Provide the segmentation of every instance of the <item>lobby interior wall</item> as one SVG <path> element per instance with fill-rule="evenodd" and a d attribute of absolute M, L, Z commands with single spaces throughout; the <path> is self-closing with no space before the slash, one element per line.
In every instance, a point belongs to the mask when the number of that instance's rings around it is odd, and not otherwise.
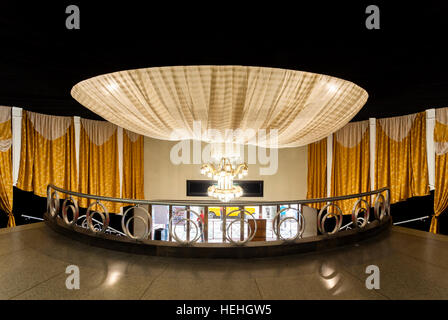
<path fill-rule="evenodd" d="M 144 142 L 145 163 L 144 170 L 144 183 L 145 199 L 154 200 L 162 199 L 197 200 L 210 199 L 206 197 L 186 197 L 186 180 L 208 180 L 206 176 L 200 174 L 200 164 L 182 164 L 176 165 L 171 162 L 170 157 L 171 148 L 179 142 L 159 140 L 145 137 Z M 249 175 L 244 180 L 264 180 L 264 197 L 256 197 L 240 198 L 243 200 L 257 200 L 268 201 L 305 199 L 307 191 L 307 146 L 295 148 L 286 148 L 278 150 L 278 166 L 277 173 L 273 175 L 260 175 L 260 167 L 266 167 L 269 165 L 260 165 L 257 157 L 257 164 L 249 164 Z M 190 163 L 194 157 L 190 154 Z M 245 152 L 247 162 L 247 146 Z M 203 149 L 207 144 L 202 144 Z"/>

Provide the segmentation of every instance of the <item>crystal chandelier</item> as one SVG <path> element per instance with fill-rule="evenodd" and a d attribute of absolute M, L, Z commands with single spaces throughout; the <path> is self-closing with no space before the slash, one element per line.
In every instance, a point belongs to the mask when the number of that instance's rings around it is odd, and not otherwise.
<path fill-rule="evenodd" d="M 208 188 L 208 196 L 216 198 L 223 202 L 227 202 L 235 198 L 239 197 L 243 195 L 243 191 L 241 187 L 233 185 L 233 179 L 236 177 L 241 178 L 248 174 L 248 168 L 246 163 L 239 164 L 234 170 L 230 159 L 225 157 L 222 157 L 217 169 L 213 164 L 209 163 L 202 165 L 201 169 L 201 173 L 217 181 L 217 185 L 213 185 Z"/>

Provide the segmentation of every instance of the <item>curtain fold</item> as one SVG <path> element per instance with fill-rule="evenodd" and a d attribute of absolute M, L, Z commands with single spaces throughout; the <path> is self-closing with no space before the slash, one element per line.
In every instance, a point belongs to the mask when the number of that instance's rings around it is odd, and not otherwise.
<path fill-rule="evenodd" d="M 25 191 L 31 191 L 38 196 L 43 197 L 47 196 L 46 188 L 48 184 L 53 184 L 59 187 L 69 190 L 77 190 L 77 173 L 75 143 L 74 123 L 72 117 L 64 117 L 47 115 L 26 111 L 22 117 L 22 132 L 21 157 L 17 187 Z"/>
<path fill-rule="evenodd" d="M 440 109 L 436 109 L 436 119 L 434 131 L 435 153 L 435 176 L 434 211 L 434 215 L 431 221 L 430 232 L 435 233 L 439 233 L 439 228 L 438 217 L 445 211 L 448 206 L 448 108 L 442 108 Z"/>
<path fill-rule="evenodd" d="M 338 196 L 354 194 L 370 191 L 370 146 L 369 125 L 368 121 L 350 123 L 334 134 L 332 167 L 331 186 L 331 196 Z M 351 214 L 354 205 L 358 198 L 335 202 L 345 214 Z M 369 203 L 370 198 L 366 196 L 365 200 Z"/>
<path fill-rule="evenodd" d="M 384 187 L 389 187 L 391 191 L 391 203 L 394 203 L 405 200 L 411 197 L 429 195 L 429 189 L 428 172 L 426 154 L 426 114 L 424 112 L 405 116 L 381 119 L 377 119 L 376 141 L 375 185 L 377 189 Z"/>
<path fill-rule="evenodd" d="M 222 134 L 228 129 L 237 129 L 246 130 L 247 136 L 241 137 L 246 142 L 250 141 L 260 129 L 278 129 L 278 146 L 283 147 L 297 147 L 316 141 L 341 128 L 360 110 L 369 97 L 365 90 L 351 82 L 320 74 L 275 68 L 236 66 L 213 66 L 181 66 L 148 68 L 129 70 L 98 76 L 81 82 L 74 86 L 71 92 L 73 97 L 79 102 L 112 123 L 137 133 L 157 139 L 172 140 L 173 134 L 182 130 L 179 134 L 184 139 L 197 139 L 208 142 L 211 137 L 209 129 L 220 130 Z M 201 136 L 197 137 L 194 121 L 201 121 Z"/>
<path fill-rule="evenodd" d="M 307 187 L 307 199 L 322 198 L 328 197 L 327 196 L 327 139 L 323 139 L 319 141 L 308 145 L 308 164 Z M 308 204 L 308 206 L 318 209 L 322 208 L 326 203 L 315 203 L 313 204 Z"/>
<path fill-rule="evenodd" d="M 123 198 L 140 199 L 144 199 L 144 140 L 143 136 L 137 134 L 124 129 L 123 132 L 123 177 L 122 192 Z"/>
<path fill-rule="evenodd" d="M 109 122 L 81 119 L 79 169 L 79 192 L 95 195 L 110 197 L 120 198 L 120 183 L 118 158 L 117 127 Z M 120 213 L 121 204 L 112 202 L 101 201 L 109 212 Z M 87 207 L 94 201 L 83 198 L 80 198 L 80 207 Z"/>
<path fill-rule="evenodd" d="M 11 116 L 11 108 L 0 106 L 0 209 L 8 214 L 8 220 L 7 227 L 15 227 L 15 221 L 13 213 L 12 215 L 13 199 L 13 189 L 12 166 L 12 150 L 11 145 L 12 139 Z"/>

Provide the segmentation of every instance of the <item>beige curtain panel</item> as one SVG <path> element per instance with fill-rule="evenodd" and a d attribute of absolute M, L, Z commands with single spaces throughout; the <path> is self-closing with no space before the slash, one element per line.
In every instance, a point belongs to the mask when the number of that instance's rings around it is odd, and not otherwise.
<path fill-rule="evenodd" d="M 431 222 L 430 232 L 435 233 L 439 233 L 439 225 L 438 218 L 448 207 L 448 108 L 443 108 L 439 109 L 436 109 L 436 121 L 434 131 L 434 137 L 436 158 L 435 165 L 435 182 L 434 205 L 434 215 Z"/>
<path fill-rule="evenodd" d="M 0 152 L 7 152 L 10 148 L 12 143 L 11 124 L 11 107 L 4 106 L 0 106 L 0 123 L 2 131 L 1 133 L 0 140 Z"/>
<path fill-rule="evenodd" d="M 80 192 L 95 195 L 120 198 L 120 185 L 118 156 L 117 131 L 117 127 L 114 125 L 105 121 L 100 121 L 81 119 L 80 144 L 79 169 L 79 188 Z M 118 203 L 102 201 L 108 211 L 119 214 L 121 205 Z M 80 200 L 80 206 L 87 207 L 95 201 L 82 198 Z M 94 209 L 102 210 L 97 205 Z"/>
<path fill-rule="evenodd" d="M 12 151 L 11 144 L 12 138 L 11 115 L 11 108 L 9 107 L 0 106 L 0 209 L 8 215 L 8 220 L 7 227 L 15 227 L 15 220 L 12 213 L 13 201 L 13 189 L 12 166 Z"/>
<path fill-rule="evenodd" d="M 375 188 L 390 187 L 391 191 L 391 203 L 394 203 L 405 200 L 411 197 L 429 195 L 429 189 L 428 173 L 426 151 L 426 114 L 424 112 L 405 116 L 381 119 L 377 119 L 376 140 L 376 154 L 375 177 Z"/>
<path fill-rule="evenodd" d="M 370 191 L 370 146 L 369 125 L 369 121 L 361 121 L 347 124 L 344 128 L 334 133 L 331 186 L 331 196 L 339 196 L 360 193 Z M 359 199 L 353 199 L 335 202 L 341 209 L 344 214 L 351 214 L 354 204 Z M 370 199 L 366 198 L 365 200 L 370 203 Z"/>
<path fill-rule="evenodd" d="M 192 139 L 216 142 L 216 136 L 209 133 L 208 129 L 218 130 L 223 134 L 225 129 L 246 130 L 247 136 L 240 136 L 237 142 L 256 144 L 251 140 L 259 129 L 278 129 L 278 147 L 294 147 L 306 145 L 324 138 L 347 124 L 366 102 L 368 95 L 366 91 L 353 83 L 329 76 L 299 71 L 272 68 L 235 66 L 174 66 L 129 70 L 98 76 L 81 82 L 74 86 L 71 93 L 76 100 L 105 119 L 128 130 L 157 139 L 172 140 Z M 201 122 L 201 130 L 195 131 L 194 121 Z M 230 136 L 224 139 L 229 142 Z"/>
<path fill-rule="evenodd" d="M 0 106 L 0 152 L 6 152 L 10 150 L 12 145 L 12 139 L 11 116 L 11 107 L 4 106 Z"/>
<path fill-rule="evenodd" d="M 53 184 L 59 187 L 70 190 L 77 190 L 77 175 L 74 122 L 72 117 L 65 117 L 48 115 L 25 111 L 24 110 L 22 118 L 22 128 L 21 157 L 17 187 L 26 191 L 31 191 L 35 194 L 41 197 L 47 197 L 47 184 Z"/>

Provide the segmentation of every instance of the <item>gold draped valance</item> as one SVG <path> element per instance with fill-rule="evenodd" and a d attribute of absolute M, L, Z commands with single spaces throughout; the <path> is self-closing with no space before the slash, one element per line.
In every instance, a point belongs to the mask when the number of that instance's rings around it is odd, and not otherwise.
<path fill-rule="evenodd" d="M 426 114 L 424 112 L 405 116 L 381 119 L 377 119 L 376 136 L 375 188 L 390 187 L 391 191 L 391 203 L 394 203 L 405 200 L 411 197 L 429 195 L 429 189 L 428 172 L 426 150 Z"/>
<path fill-rule="evenodd" d="M 48 115 L 25 111 L 22 117 L 22 130 L 21 157 L 17 187 L 25 191 L 31 191 L 35 194 L 41 197 L 47 197 L 47 185 L 52 184 L 70 190 L 77 190 L 77 175 L 75 141 L 74 122 L 72 117 L 64 117 Z"/>
<path fill-rule="evenodd" d="M 109 122 L 92 120 L 81 119 L 80 142 L 79 169 L 79 192 L 95 195 L 120 198 L 120 183 L 118 158 L 117 127 Z M 120 212 L 120 204 L 111 202 L 104 201 L 103 203 L 109 212 L 117 213 Z M 93 202 L 83 197 L 80 201 L 80 206 L 87 207 Z"/>
<path fill-rule="evenodd" d="M 49 183 L 65 189 L 104 196 L 120 198 L 120 181 L 119 172 L 117 126 L 107 122 L 81 119 L 79 167 L 80 175 L 77 174 L 77 164 L 74 119 L 70 117 L 64 117 L 48 115 L 25 111 L 22 115 L 20 162 L 17 185 L 19 189 L 31 192 L 41 197 L 46 197 L 47 187 Z M 0 209 L 11 215 L 7 226 L 15 225 L 14 218 L 12 214 L 13 198 L 12 153 L 12 130 L 11 107 L 0 107 Z M 144 198 L 143 185 L 143 137 L 124 129 L 123 140 L 124 155 L 123 160 L 123 196 L 129 198 Z M 105 203 L 106 208 L 111 212 L 119 213 L 122 204 Z M 80 206 L 85 207 L 89 205 L 87 201 L 78 199 Z"/>
<path fill-rule="evenodd" d="M 346 126 L 334 134 L 331 183 L 331 196 L 339 196 L 360 193 L 370 191 L 370 146 L 369 125 L 368 121 L 362 121 L 347 124 Z M 357 199 L 350 199 L 336 202 L 344 214 L 351 214 L 354 205 Z M 369 199 L 364 199 L 370 203 Z"/>
<path fill-rule="evenodd" d="M 11 147 L 12 141 L 11 118 L 11 107 L 1 106 L 0 107 L 0 152 L 7 152 Z"/>

